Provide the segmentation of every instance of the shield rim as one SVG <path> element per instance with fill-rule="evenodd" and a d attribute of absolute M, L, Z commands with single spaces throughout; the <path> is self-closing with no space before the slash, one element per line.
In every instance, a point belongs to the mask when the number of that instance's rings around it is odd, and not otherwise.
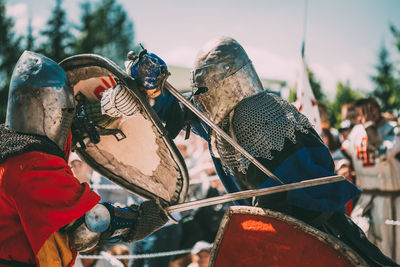
<path fill-rule="evenodd" d="M 136 194 L 148 199 L 158 199 L 168 205 L 171 205 L 184 202 L 189 186 L 189 177 L 187 167 L 181 154 L 175 144 L 170 138 L 167 131 L 156 113 L 152 108 L 146 99 L 143 93 L 139 90 L 135 79 L 130 76 L 112 61 L 105 57 L 95 54 L 80 54 L 71 56 L 62 60 L 59 64 L 64 70 L 66 72 L 87 66 L 97 66 L 107 69 L 128 87 L 143 109 L 145 118 L 151 121 L 168 149 L 172 158 L 177 165 L 182 179 L 177 179 L 176 188 L 180 189 L 178 192 L 176 189 L 169 202 L 153 193 L 127 181 L 99 164 L 81 148 L 77 147 L 75 151 L 88 165 L 111 181 Z"/>
<path fill-rule="evenodd" d="M 210 259 L 209 266 L 213 267 L 215 263 L 218 252 L 219 245 L 220 245 L 231 217 L 236 214 L 255 215 L 269 217 L 285 222 L 297 228 L 299 228 L 306 233 L 314 237 L 320 241 L 326 244 L 335 250 L 354 266 L 363 267 L 367 267 L 369 266 L 362 257 L 359 256 L 352 248 L 333 236 L 323 232 L 295 218 L 279 212 L 258 207 L 246 206 L 231 206 L 225 213 L 221 221 L 220 226 L 215 238 L 213 246 L 210 253 Z"/>

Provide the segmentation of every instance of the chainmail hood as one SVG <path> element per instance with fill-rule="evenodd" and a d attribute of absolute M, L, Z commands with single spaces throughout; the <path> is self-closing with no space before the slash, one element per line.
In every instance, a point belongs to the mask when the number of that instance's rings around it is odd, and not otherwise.
<path fill-rule="evenodd" d="M 274 159 L 270 151 L 282 151 L 286 140 L 296 144 L 296 130 L 304 133 L 308 133 L 308 129 L 312 126 L 307 117 L 300 113 L 295 107 L 284 100 L 270 93 L 264 91 L 241 100 L 230 114 L 226 116 L 222 123 L 222 129 L 229 134 L 247 151 L 255 158 L 264 158 L 270 160 Z M 235 169 L 245 174 L 250 164 L 249 160 L 238 152 L 220 136 L 216 136 L 215 146 L 221 160 L 226 171 L 230 170 L 233 174 Z"/>
<path fill-rule="evenodd" d="M 36 135 L 19 133 L 7 129 L 4 125 L 0 125 L 0 163 L 4 162 L 10 157 L 25 153 L 34 151 L 38 151 L 57 156 L 65 159 L 65 155 L 57 145 L 45 136 Z"/>

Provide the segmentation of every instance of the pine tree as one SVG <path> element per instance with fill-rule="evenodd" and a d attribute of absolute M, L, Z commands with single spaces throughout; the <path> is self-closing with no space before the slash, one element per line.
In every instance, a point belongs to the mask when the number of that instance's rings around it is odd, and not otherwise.
<path fill-rule="evenodd" d="M 14 27 L 14 23 L 13 19 L 6 16 L 5 0 L 0 0 L 0 38 L 1 42 L 0 47 L 0 123 L 3 123 L 5 121 L 5 117 L 7 105 L 8 94 L 10 81 L 13 69 L 22 51 L 21 50 L 20 46 L 22 38 L 15 35 L 13 27 Z"/>
<path fill-rule="evenodd" d="M 46 25 L 47 29 L 41 31 L 41 35 L 43 35 L 47 40 L 39 46 L 38 52 L 43 54 L 55 61 L 58 62 L 72 54 L 70 47 L 73 36 L 70 32 L 70 28 L 67 23 L 66 17 L 66 13 L 62 7 L 62 0 L 56 0 L 56 5 L 52 11 L 52 15 L 48 21 Z"/>
<path fill-rule="evenodd" d="M 93 53 L 99 45 L 95 39 L 95 27 L 92 26 L 93 22 L 92 7 L 90 2 L 88 0 L 80 5 L 82 11 L 81 20 L 81 26 L 77 27 L 80 33 L 80 37 L 76 40 L 73 46 L 75 54 L 88 53 Z"/>
<path fill-rule="evenodd" d="M 390 25 L 390 29 L 395 40 L 395 44 L 399 52 L 400 52 L 400 30 L 394 25 Z"/>
<path fill-rule="evenodd" d="M 82 12 L 80 29 L 81 35 L 77 39 L 74 46 L 75 50 L 75 53 L 96 53 L 111 59 L 117 63 L 122 64 L 126 57 L 127 52 L 133 48 L 134 40 L 133 22 L 129 18 L 123 8 L 114 0 L 102 0 L 100 4 L 93 9 L 88 0 L 81 5 Z"/>
<path fill-rule="evenodd" d="M 375 67 L 377 74 L 371 77 L 371 79 L 375 85 L 375 89 L 373 90 L 372 95 L 380 100 L 382 108 L 382 111 L 392 111 L 400 107 L 400 85 L 394 76 L 395 68 L 393 64 L 389 59 L 389 52 L 383 44 L 378 56 L 378 63 Z"/>
<path fill-rule="evenodd" d="M 31 51 L 33 51 L 35 47 L 34 46 L 35 39 L 34 38 L 33 34 L 32 21 L 31 17 L 29 17 L 28 24 L 26 40 L 26 50 Z"/>

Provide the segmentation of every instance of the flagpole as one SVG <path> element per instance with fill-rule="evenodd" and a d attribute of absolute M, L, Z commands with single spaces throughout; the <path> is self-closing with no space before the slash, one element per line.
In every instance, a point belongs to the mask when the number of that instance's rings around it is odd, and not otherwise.
<path fill-rule="evenodd" d="M 306 35 L 307 29 L 308 11 L 308 0 L 304 0 L 304 12 L 303 29 L 303 37 L 301 51 L 302 58 L 304 61 L 305 51 L 305 47 Z"/>

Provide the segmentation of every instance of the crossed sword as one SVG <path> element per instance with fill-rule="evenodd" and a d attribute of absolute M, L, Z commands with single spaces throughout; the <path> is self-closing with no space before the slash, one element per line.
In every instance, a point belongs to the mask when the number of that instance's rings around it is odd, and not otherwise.
<path fill-rule="evenodd" d="M 250 154 L 228 135 L 221 128 L 208 118 L 189 101 L 174 88 L 169 82 L 165 81 L 163 87 L 167 90 L 188 108 L 218 134 L 224 138 L 225 140 L 242 154 L 252 163 L 256 166 L 269 177 L 280 185 L 267 188 L 249 190 L 227 194 L 220 196 L 178 204 L 167 207 L 166 210 L 169 213 L 180 212 L 193 209 L 214 205 L 228 202 L 252 197 L 266 195 L 291 190 L 303 188 L 336 182 L 343 181 L 345 178 L 339 175 L 319 178 L 307 180 L 295 183 L 285 184 L 277 177 Z"/>

